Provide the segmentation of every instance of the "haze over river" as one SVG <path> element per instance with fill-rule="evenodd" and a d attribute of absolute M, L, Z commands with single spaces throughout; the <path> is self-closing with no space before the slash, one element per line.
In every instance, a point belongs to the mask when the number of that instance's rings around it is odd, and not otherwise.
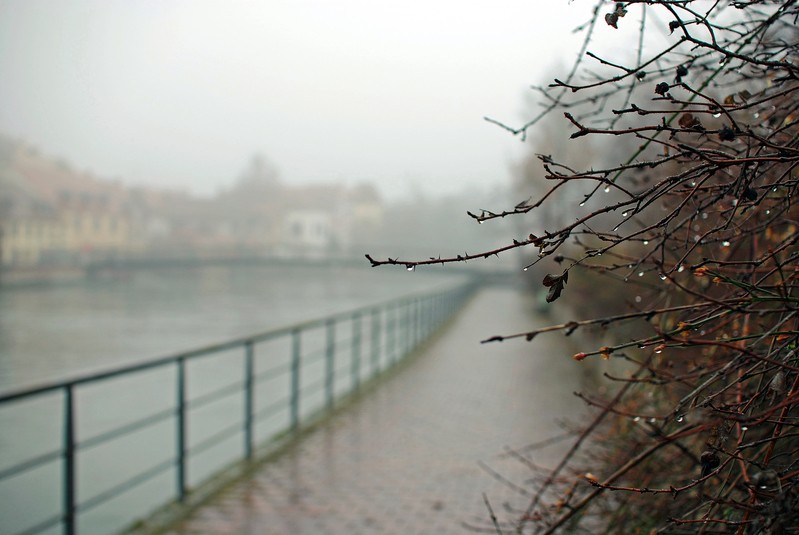
<path fill-rule="evenodd" d="M 188 269 L 139 270 L 122 279 L 94 279 L 74 284 L 0 289 L 0 391 L 76 376 L 81 373 L 111 368 L 267 330 L 386 300 L 412 292 L 436 288 L 452 282 L 452 277 L 422 272 L 409 273 L 404 270 L 297 266 L 225 266 Z"/>

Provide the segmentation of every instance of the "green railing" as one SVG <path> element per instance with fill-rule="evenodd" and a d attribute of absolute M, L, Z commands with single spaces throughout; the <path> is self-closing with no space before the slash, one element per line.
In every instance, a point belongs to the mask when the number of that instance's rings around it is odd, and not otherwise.
<path fill-rule="evenodd" d="M 221 468 L 255 456 L 256 448 L 281 433 L 298 430 L 308 419 L 334 407 L 335 402 L 404 357 L 463 305 L 475 286 L 471 282 L 428 295 L 416 295 L 137 364 L 32 388 L 0 394 L 0 423 L 6 424 L 0 443 L 0 490 L 9 511 L 0 511 L 0 533 L 12 535 L 103 533 L 118 531 L 157 507 L 173 500 L 185 502 L 193 490 Z"/>

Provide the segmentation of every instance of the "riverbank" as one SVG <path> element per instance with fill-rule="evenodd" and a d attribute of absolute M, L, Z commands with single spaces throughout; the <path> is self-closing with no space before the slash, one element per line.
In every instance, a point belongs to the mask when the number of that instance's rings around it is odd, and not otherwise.
<path fill-rule="evenodd" d="M 87 277 L 85 268 L 73 267 L 32 267 L 34 268 L 16 269 L 6 269 L 0 270 L 0 289 L 66 284 L 73 284 L 83 280 Z"/>
<path fill-rule="evenodd" d="M 194 269 L 207 267 L 266 266 L 304 267 L 312 268 L 333 267 L 367 268 L 369 264 L 361 258 L 347 257 L 319 257 L 313 258 L 295 257 L 239 256 L 150 256 L 90 261 L 79 265 L 60 266 L 56 265 L 42 265 L 0 269 L 0 288 L 13 288 L 77 283 L 89 279 L 124 279 L 139 271 L 159 269 Z"/>

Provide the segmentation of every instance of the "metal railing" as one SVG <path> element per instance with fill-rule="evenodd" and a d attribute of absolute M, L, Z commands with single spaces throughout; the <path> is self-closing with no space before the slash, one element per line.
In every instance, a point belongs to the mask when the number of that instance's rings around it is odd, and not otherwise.
<path fill-rule="evenodd" d="M 415 295 L 141 363 L 56 383 L 0 394 L 0 410 L 6 415 L 0 445 L 2 458 L 14 451 L 22 456 L 11 463 L 0 458 L 0 485 L 4 485 L 13 510 L 1 522 L 0 533 L 13 535 L 96 533 L 116 531 L 171 500 L 184 501 L 195 488 L 221 468 L 254 457 L 257 445 L 288 431 L 295 431 L 312 417 L 332 408 L 338 399 L 358 389 L 362 383 L 399 361 L 461 307 L 475 286 L 469 282 L 431 295 Z M 108 504 L 141 488 L 148 499 L 126 498 L 115 509 Z M 54 445 L 21 431 L 37 425 L 43 429 L 31 432 L 52 436 Z M 192 465 L 192 460 L 225 444 L 227 449 Z M 92 512 L 96 518 L 83 522 Z"/>

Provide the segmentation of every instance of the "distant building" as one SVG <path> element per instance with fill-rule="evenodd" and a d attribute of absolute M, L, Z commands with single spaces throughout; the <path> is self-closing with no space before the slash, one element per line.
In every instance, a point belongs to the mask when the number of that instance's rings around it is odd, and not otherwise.
<path fill-rule="evenodd" d="M 334 243 L 334 236 L 331 213 L 323 210 L 303 209 L 289 211 L 285 214 L 283 234 L 284 240 L 281 246 L 281 252 L 289 256 L 310 257 L 321 257 L 331 253 Z"/>
<path fill-rule="evenodd" d="M 0 137 L 0 265 L 10 269 L 40 266 L 82 266 L 95 260 L 124 259 L 137 256 L 208 258 L 255 256 L 283 256 L 319 258 L 354 254 L 354 249 L 372 240 L 382 223 L 383 207 L 375 188 L 365 184 L 349 187 L 342 184 L 320 184 L 291 187 L 281 182 L 274 167 L 264 158 L 255 156 L 236 184 L 212 198 L 196 198 L 184 192 L 124 187 L 119 182 L 104 180 L 71 169 L 67 164 L 42 156 L 25 144 Z"/>
<path fill-rule="evenodd" d="M 87 257 L 96 258 L 114 256 L 128 251 L 135 246 L 131 219 L 126 206 L 126 191 L 120 184 L 99 179 L 73 171 L 65 164 L 43 158 L 32 149 L 22 144 L 0 138 L 2 159 L 0 163 L 0 227 L 3 233 L 2 248 L 2 262 L 4 266 L 62 265 L 79 263 Z"/>
<path fill-rule="evenodd" d="M 349 187 L 339 184 L 317 184 L 293 188 L 286 192 L 286 206 L 290 208 L 283 213 L 283 231 L 280 249 L 284 254 L 319 257 L 324 256 L 350 256 L 362 252 L 353 250 L 369 241 L 373 233 L 377 232 L 382 222 L 383 208 L 377 193 L 371 185 L 362 184 L 354 187 Z"/>

